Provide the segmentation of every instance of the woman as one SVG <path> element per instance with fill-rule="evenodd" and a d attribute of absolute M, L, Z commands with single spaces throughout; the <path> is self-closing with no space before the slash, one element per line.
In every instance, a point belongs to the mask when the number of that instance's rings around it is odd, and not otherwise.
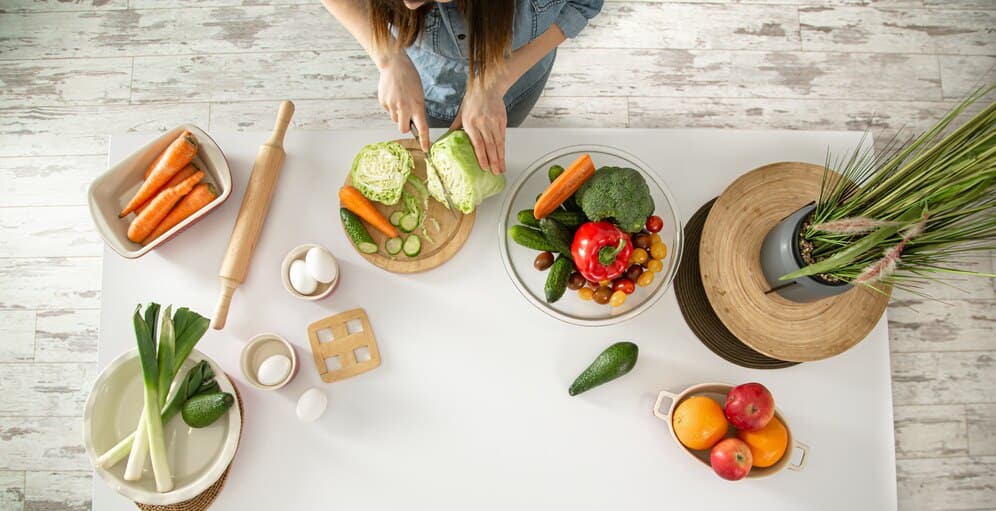
<path fill-rule="evenodd" d="M 380 71 L 378 99 L 402 133 L 408 133 L 410 124 L 414 124 L 420 134 L 423 150 L 429 150 L 428 127 L 464 128 L 469 135 L 482 168 L 498 173 L 505 171 L 505 127 L 521 124 L 540 96 L 553 64 L 557 46 L 569 37 L 575 37 L 601 9 L 601 0 L 438 0 L 322 0 L 326 7 L 366 50 Z"/>

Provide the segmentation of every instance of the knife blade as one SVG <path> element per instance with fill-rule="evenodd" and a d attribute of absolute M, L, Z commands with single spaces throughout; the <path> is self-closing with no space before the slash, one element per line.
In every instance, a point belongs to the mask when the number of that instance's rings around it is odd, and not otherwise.
<path fill-rule="evenodd" d="M 442 179 L 437 174 L 437 179 L 442 189 L 446 207 L 454 218 L 458 218 L 458 213 L 453 203 L 450 193 Z M 416 141 L 419 145 L 421 147 L 420 135 L 413 121 L 410 121 L 410 129 Z M 429 157 L 429 153 L 425 153 L 427 161 Z M 430 142 L 430 153 L 431 151 L 431 140 Z"/>

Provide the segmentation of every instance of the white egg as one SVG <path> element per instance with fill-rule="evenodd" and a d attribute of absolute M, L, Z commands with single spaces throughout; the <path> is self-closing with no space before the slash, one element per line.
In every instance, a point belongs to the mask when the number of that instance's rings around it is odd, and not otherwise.
<path fill-rule="evenodd" d="M 296 260 L 292 262 L 289 271 L 289 279 L 292 286 L 297 292 L 303 295 L 309 295 L 315 292 L 318 285 L 317 280 L 313 278 L 307 270 L 306 264 L 304 260 Z"/>
<path fill-rule="evenodd" d="M 264 360 L 259 366 L 257 374 L 257 379 L 259 383 L 265 386 L 277 385 L 285 380 L 291 370 L 292 362 L 286 355 L 272 355 Z"/>
<path fill-rule="evenodd" d="M 311 388 L 304 392 L 300 397 L 297 403 L 296 409 L 296 413 L 299 419 L 306 422 L 313 422 L 322 416 L 327 406 L 327 398 L 323 391 L 317 388 Z"/>
<path fill-rule="evenodd" d="M 329 283 L 333 281 L 336 275 L 337 271 L 335 260 L 331 253 L 326 249 L 322 247 L 313 247 L 307 251 L 305 261 L 310 275 L 319 282 L 324 283 Z"/>

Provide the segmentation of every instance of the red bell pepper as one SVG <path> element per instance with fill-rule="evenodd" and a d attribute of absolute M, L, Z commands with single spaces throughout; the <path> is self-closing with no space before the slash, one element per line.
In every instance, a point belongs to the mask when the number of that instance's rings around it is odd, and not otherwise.
<path fill-rule="evenodd" d="M 629 259 L 633 249 L 629 235 L 607 221 L 583 223 L 577 230 L 572 244 L 571 251 L 574 263 L 581 275 L 589 281 L 596 282 L 615 279 L 624 273 L 628 267 Z"/>

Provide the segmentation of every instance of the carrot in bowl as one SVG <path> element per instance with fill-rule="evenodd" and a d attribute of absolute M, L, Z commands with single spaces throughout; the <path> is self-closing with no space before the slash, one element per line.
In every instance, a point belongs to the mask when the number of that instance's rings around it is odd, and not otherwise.
<path fill-rule="evenodd" d="M 204 177 L 204 173 L 200 170 L 179 184 L 160 193 L 153 200 L 130 224 L 127 234 L 129 240 L 138 243 L 146 239 L 165 218 L 173 207 L 183 196 L 188 194 Z"/>
<path fill-rule="evenodd" d="M 151 242 L 194 213 L 214 200 L 218 196 L 213 186 L 208 183 L 201 183 L 197 185 L 173 207 L 167 215 L 158 225 L 140 244 L 145 245 Z"/>
<path fill-rule="evenodd" d="M 118 216 L 123 217 L 134 211 L 140 206 L 150 199 L 175 175 L 192 161 L 197 152 L 197 142 L 188 131 L 184 131 L 179 137 L 170 144 L 136 194 Z"/>
<path fill-rule="evenodd" d="M 157 191 L 157 195 L 163 191 L 175 186 L 194 174 L 200 170 L 193 164 L 189 164 L 183 169 L 171 178 L 161 189 Z M 139 214 L 156 198 L 154 197 L 137 208 L 134 213 Z"/>
<path fill-rule="evenodd" d="M 342 206 L 355 214 L 390 238 L 398 237 L 400 234 L 396 227 L 392 225 L 360 191 L 352 186 L 347 185 L 340 189 L 339 196 Z"/>
<path fill-rule="evenodd" d="M 534 207 L 534 215 L 536 219 L 541 219 L 552 212 L 580 188 L 583 183 L 595 173 L 595 167 L 589 154 L 583 154 L 578 158 L 550 184 L 537 200 Z"/>

